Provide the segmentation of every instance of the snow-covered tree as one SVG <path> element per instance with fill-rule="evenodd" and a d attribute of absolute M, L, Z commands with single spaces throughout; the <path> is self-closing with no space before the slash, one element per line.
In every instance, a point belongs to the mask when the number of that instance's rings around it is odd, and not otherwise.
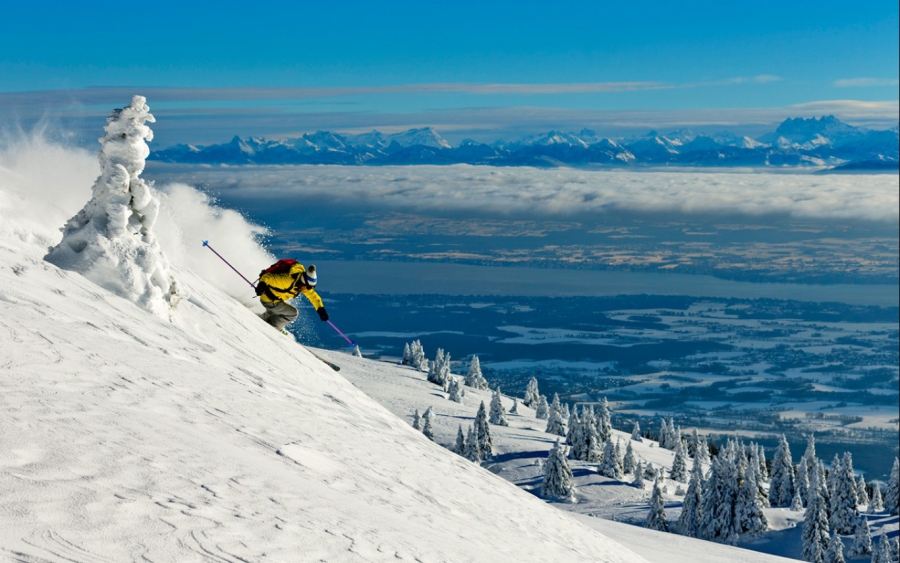
<path fill-rule="evenodd" d="M 834 532 L 831 539 L 827 550 L 824 557 L 824 563 L 845 563 L 843 552 L 844 550 L 843 542 L 837 532 Z"/>
<path fill-rule="evenodd" d="M 782 434 L 773 460 L 773 464 L 770 476 L 769 498 L 772 506 L 786 506 L 790 504 L 792 500 L 794 492 L 794 471 L 790 448 L 785 436 Z"/>
<path fill-rule="evenodd" d="M 727 452 L 721 451 L 719 456 L 712 460 L 708 478 L 703 487 L 701 502 L 700 538 L 733 543 L 737 541 L 739 530 L 735 515 L 735 508 L 738 492 L 738 484 L 737 467 Z"/>
<path fill-rule="evenodd" d="M 813 434 L 809 434 L 807 441 L 807 447 L 800 461 L 807 465 L 807 475 L 811 474 L 817 464 L 816 450 L 815 443 L 815 438 Z"/>
<path fill-rule="evenodd" d="M 679 527 L 682 534 L 691 537 L 699 537 L 700 532 L 701 512 L 701 505 L 703 485 L 703 475 L 702 466 L 696 456 L 693 463 L 689 484 L 683 500 L 682 509 L 679 519 Z"/>
<path fill-rule="evenodd" d="M 413 416 L 413 420 L 412 427 L 416 430 L 421 430 L 421 420 L 418 409 L 416 409 Z"/>
<path fill-rule="evenodd" d="M 860 475 L 856 483 L 857 503 L 859 505 L 869 505 L 869 498 L 867 488 L 867 484 L 865 480 L 863 475 Z"/>
<path fill-rule="evenodd" d="M 573 446 L 572 456 L 582 461 L 593 462 L 599 461 L 602 457 L 602 444 L 597 433 L 596 426 L 594 419 L 593 408 L 589 406 L 583 406 L 580 419 L 580 427 L 577 433 L 577 438 Z"/>
<path fill-rule="evenodd" d="M 837 533 L 846 535 L 854 533 L 855 524 L 859 517 L 857 506 L 858 502 L 858 495 L 852 461 L 852 455 L 846 451 L 839 467 L 833 469 L 832 473 L 834 477 L 833 481 L 834 485 L 831 492 L 830 526 Z"/>
<path fill-rule="evenodd" d="M 553 400 L 549 408 L 548 423 L 545 432 L 561 436 L 566 436 L 566 430 L 562 415 L 562 409 L 560 404 L 558 395 L 554 392 Z"/>
<path fill-rule="evenodd" d="M 870 514 L 884 510 L 883 497 L 882 499 L 881 489 L 878 483 L 873 483 L 872 486 L 873 492 L 871 498 L 869 502 L 868 511 Z"/>
<path fill-rule="evenodd" d="M 826 551 L 830 542 L 826 503 L 821 493 L 825 487 L 824 483 L 820 483 L 821 476 L 818 470 L 813 473 L 808 497 L 807 508 L 802 531 L 802 542 L 803 546 L 802 555 L 803 559 L 811 563 L 823 563 Z"/>
<path fill-rule="evenodd" d="M 562 412 L 561 412 L 563 421 L 564 420 L 568 420 L 570 415 L 570 409 L 568 403 L 562 403 Z"/>
<path fill-rule="evenodd" d="M 429 369 L 428 361 L 425 357 L 424 348 L 419 340 L 415 340 L 409 345 L 410 349 L 410 354 L 409 365 L 420 371 L 425 371 Z"/>
<path fill-rule="evenodd" d="M 465 393 L 464 388 L 460 383 L 457 378 L 451 375 L 448 379 L 448 390 L 449 400 L 459 403 L 461 403 Z"/>
<path fill-rule="evenodd" d="M 489 459 L 493 454 L 493 444 L 489 426 L 487 412 L 483 401 L 481 401 L 474 423 L 475 436 L 479 455 L 479 459 L 484 460 Z"/>
<path fill-rule="evenodd" d="M 760 460 L 761 450 L 757 445 L 751 445 L 751 455 L 748 470 L 752 470 L 757 484 L 757 496 L 762 507 L 766 508 L 770 506 L 768 490 L 764 485 L 764 479 L 763 475 L 765 464 L 764 460 Z"/>
<path fill-rule="evenodd" d="M 549 407 L 546 396 L 540 395 L 537 401 L 535 416 L 539 419 L 548 419 L 549 415 Z"/>
<path fill-rule="evenodd" d="M 538 380 L 533 376 L 528 382 L 523 400 L 523 404 L 528 407 L 532 407 L 536 406 L 540 396 L 538 388 Z"/>
<path fill-rule="evenodd" d="M 514 402 L 509 412 L 511 414 L 518 414 L 518 400 L 515 396 L 514 398 Z"/>
<path fill-rule="evenodd" d="M 806 463 L 802 459 L 801 462 L 796 465 L 794 481 L 794 487 L 796 492 L 804 503 L 808 495 L 809 485 L 809 475 Z"/>
<path fill-rule="evenodd" d="M 561 445 L 558 439 L 549 453 L 547 460 L 544 465 L 544 476 L 541 493 L 543 497 L 558 499 L 572 502 L 575 498 L 575 487 L 573 481 L 573 475 L 566 459 L 567 453 L 565 445 Z"/>
<path fill-rule="evenodd" d="M 598 469 L 598 473 L 603 476 L 611 478 L 621 479 L 623 474 L 621 466 L 619 465 L 612 440 L 607 440 L 604 445 L 602 460 Z"/>
<path fill-rule="evenodd" d="M 644 467 L 642 461 L 638 461 L 634 473 L 634 478 L 632 482 L 632 485 L 637 488 L 642 489 L 644 488 Z"/>
<path fill-rule="evenodd" d="M 699 452 L 700 461 L 705 464 L 708 464 L 710 461 L 710 452 L 708 444 L 705 436 L 701 437 L 700 454 Z"/>
<path fill-rule="evenodd" d="M 649 502 L 650 509 L 644 527 L 649 529 L 666 532 L 669 532 L 668 520 L 665 508 L 665 504 L 658 479 L 654 484 L 652 493 Z"/>
<path fill-rule="evenodd" d="M 465 443 L 465 457 L 472 462 L 478 463 L 482 461 L 482 453 L 479 447 L 477 435 L 473 426 L 469 426 L 467 431 Z"/>
<path fill-rule="evenodd" d="M 882 530 L 879 541 L 873 545 L 873 549 L 871 563 L 892 563 L 892 558 L 891 549 L 888 542 L 886 530 Z"/>
<path fill-rule="evenodd" d="M 632 431 L 631 435 L 630 440 L 635 441 L 639 443 L 643 441 L 641 434 L 640 426 L 638 421 L 635 421 Z"/>
<path fill-rule="evenodd" d="M 359 347 L 359 345 L 355 345 L 352 354 L 355 358 L 356 357 L 362 358 L 363 356 Z"/>
<path fill-rule="evenodd" d="M 800 491 L 798 488 L 795 492 L 790 508 L 791 511 L 796 512 L 802 512 L 804 508 L 803 505 L 803 501 L 800 495 Z"/>
<path fill-rule="evenodd" d="M 502 426 L 509 426 L 505 416 L 506 412 L 501 400 L 500 390 L 499 387 L 493 391 L 490 407 L 490 414 L 489 423 Z"/>
<path fill-rule="evenodd" d="M 855 525 L 854 540 L 848 553 L 851 558 L 859 558 L 871 555 L 873 546 L 871 534 L 868 522 L 865 518 L 861 517 L 856 521 Z"/>
<path fill-rule="evenodd" d="M 481 370 L 479 358 L 473 355 L 465 381 L 465 386 L 471 387 L 477 389 L 486 390 L 489 388 L 486 379 L 484 378 Z"/>
<path fill-rule="evenodd" d="M 456 453 L 461 456 L 465 456 L 466 452 L 466 446 L 465 437 L 461 425 L 459 425 L 455 444 L 453 450 Z"/>
<path fill-rule="evenodd" d="M 746 533 L 752 536 L 762 535 L 768 528 L 768 522 L 763 510 L 763 506 L 758 494 L 756 475 L 758 470 L 755 465 L 750 465 L 747 469 L 739 490 L 735 509 L 737 522 L 741 533 Z"/>
<path fill-rule="evenodd" d="M 412 355 L 409 343 L 405 343 L 401 363 L 401 365 L 410 365 L 412 359 Z"/>
<path fill-rule="evenodd" d="M 884 508 L 892 515 L 897 515 L 900 510 L 900 506 L 897 505 L 900 500 L 900 461 L 895 457 L 890 476 L 886 487 L 884 491 L 883 500 Z"/>
<path fill-rule="evenodd" d="M 769 477 L 768 470 L 766 463 L 765 453 L 763 448 L 761 445 L 757 445 L 756 449 L 758 468 L 758 474 L 760 482 L 761 483 L 768 480 Z M 766 497 L 768 500 L 768 492 Z"/>
<path fill-rule="evenodd" d="M 566 443 L 569 447 L 573 447 L 580 439 L 581 422 L 577 414 L 577 408 L 573 408 L 568 419 L 566 438 Z M 578 458 L 577 456 L 573 451 L 573 457 Z"/>
<path fill-rule="evenodd" d="M 629 439 L 623 459 L 622 469 L 624 474 L 633 474 L 635 467 L 635 457 L 631 441 Z"/>
<path fill-rule="evenodd" d="M 666 448 L 668 445 L 668 434 L 667 422 L 664 416 L 661 421 L 660 429 L 658 439 L 658 444 L 660 448 Z"/>
<path fill-rule="evenodd" d="M 601 398 L 600 406 L 596 416 L 597 431 L 601 441 L 605 442 L 609 440 L 612 434 L 611 415 L 607 399 L 605 396 Z"/>
<path fill-rule="evenodd" d="M 436 357 L 429 369 L 427 379 L 430 382 L 445 387 L 447 384 L 450 373 L 450 355 L 439 348 L 437 351 Z"/>
<path fill-rule="evenodd" d="M 146 142 L 153 139 L 152 130 L 145 124 L 155 122 L 144 97 L 135 95 L 127 107 L 113 110 L 108 118 L 104 136 L 100 138 L 101 147 L 99 158 L 101 173 L 93 185 L 91 199 L 65 224 L 61 241 L 50 249 L 45 259 L 63 269 L 74 271 L 101 287 L 132 302 L 159 317 L 170 321 L 175 308 L 185 295 L 172 274 L 170 265 L 159 244 L 153 231 L 159 213 L 160 203 L 155 191 L 140 177 L 150 150 Z"/>
<path fill-rule="evenodd" d="M 685 482 L 687 479 L 687 465 L 685 448 L 683 444 L 679 442 L 675 448 L 675 454 L 672 466 L 670 470 L 670 478 L 678 482 Z"/>
<path fill-rule="evenodd" d="M 425 412 L 423 416 L 424 422 L 422 430 L 423 434 L 428 438 L 433 441 L 434 440 L 433 425 L 433 411 L 430 406 Z"/>

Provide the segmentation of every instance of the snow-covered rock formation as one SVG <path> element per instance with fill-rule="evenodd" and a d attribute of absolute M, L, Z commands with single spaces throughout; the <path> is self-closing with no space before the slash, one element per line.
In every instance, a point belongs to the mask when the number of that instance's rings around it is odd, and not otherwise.
<path fill-rule="evenodd" d="M 113 110 L 107 120 L 106 134 L 99 139 L 102 146 L 99 157 L 101 173 L 94 184 L 91 200 L 63 227 L 63 241 L 51 248 L 45 259 L 61 268 L 78 272 L 98 285 L 137 304 L 158 316 L 167 319 L 184 294 L 171 274 L 169 265 L 153 232 L 161 203 L 151 187 L 140 177 L 150 151 L 146 141 L 152 140 L 153 133 L 146 123 L 155 121 L 143 96 L 135 96 L 127 107 Z"/>

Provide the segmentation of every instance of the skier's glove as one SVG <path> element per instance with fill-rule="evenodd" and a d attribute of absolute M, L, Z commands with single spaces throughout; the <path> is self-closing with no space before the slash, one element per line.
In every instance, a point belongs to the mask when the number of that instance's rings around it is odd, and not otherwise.
<path fill-rule="evenodd" d="M 261 281 L 259 281 L 255 287 L 255 291 L 257 296 L 260 296 L 264 294 L 268 287 L 266 283 Z"/>
<path fill-rule="evenodd" d="M 322 321 L 328 321 L 329 317 L 324 307 L 317 308 L 317 312 L 319 316 Z"/>

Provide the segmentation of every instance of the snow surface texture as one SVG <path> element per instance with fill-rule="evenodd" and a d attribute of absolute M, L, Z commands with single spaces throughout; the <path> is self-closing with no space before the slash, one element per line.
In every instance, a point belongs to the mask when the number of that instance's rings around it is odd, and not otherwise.
<path fill-rule="evenodd" d="M 169 271 L 170 267 L 152 231 L 159 213 L 160 203 L 151 187 L 140 178 L 150 151 L 146 141 L 152 140 L 153 133 L 146 123 L 155 121 L 143 97 L 136 95 L 127 107 L 114 110 L 108 118 L 104 136 L 99 140 L 102 146 L 99 158 L 101 173 L 94 184 L 91 200 L 65 225 L 62 242 L 50 249 L 46 259 L 62 268 L 77 272 L 104 288 L 134 302 L 158 316 L 166 319 L 184 296 L 178 284 Z"/>
<path fill-rule="evenodd" d="M 73 273 L 42 260 L 46 247 L 5 203 L 0 216 L 4 230 L 23 234 L 0 242 L 0 558 L 39 561 L 265 561 L 646 561 L 634 553 L 512 485 L 426 439 L 286 337 L 272 330 L 249 310 L 187 269 L 172 267 L 189 295 L 169 322 Z M 3 182 L 0 200 L 26 206 L 41 205 L 7 189 Z"/>

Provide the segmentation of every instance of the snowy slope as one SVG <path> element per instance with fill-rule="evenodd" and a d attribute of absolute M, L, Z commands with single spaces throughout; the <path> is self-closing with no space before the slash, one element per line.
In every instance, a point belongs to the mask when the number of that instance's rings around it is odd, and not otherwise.
<path fill-rule="evenodd" d="M 9 175 L 0 177 L 0 340 L 0 559 L 23 561 L 383 561 L 645 561 L 641 557 L 488 472 L 433 444 L 289 339 L 270 329 L 250 310 L 175 261 L 174 270 L 190 297 L 179 305 L 173 323 L 159 318 L 76 275 L 42 260 L 57 226 L 22 219 L 14 202 L 37 195 L 9 192 Z M 67 216 L 73 209 L 64 209 L 44 217 Z"/>

